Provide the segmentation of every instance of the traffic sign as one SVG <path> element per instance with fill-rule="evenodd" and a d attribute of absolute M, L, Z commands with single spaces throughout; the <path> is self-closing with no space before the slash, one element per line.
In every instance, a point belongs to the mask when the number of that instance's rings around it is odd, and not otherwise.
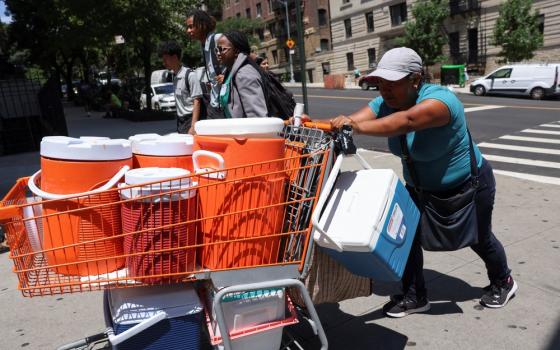
<path fill-rule="evenodd" d="M 292 49 L 295 45 L 295 41 L 293 39 L 289 38 L 286 42 L 286 46 L 290 49 Z"/>

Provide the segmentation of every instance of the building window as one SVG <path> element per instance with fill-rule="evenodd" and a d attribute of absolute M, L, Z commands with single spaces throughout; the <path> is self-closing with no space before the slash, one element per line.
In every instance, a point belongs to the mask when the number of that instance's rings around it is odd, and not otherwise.
<path fill-rule="evenodd" d="M 276 36 L 276 24 L 277 23 L 273 22 L 269 24 L 268 25 L 268 29 L 270 33 L 271 38 L 275 38 Z"/>
<path fill-rule="evenodd" d="M 231 3 L 231 1 L 229 0 L 225 0 L 224 3 L 225 3 L 225 7 L 228 8 L 230 7 Z"/>
<path fill-rule="evenodd" d="M 407 7 L 406 2 L 391 6 L 390 7 L 391 20 L 392 26 L 397 26 L 401 24 L 407 20 Z"/>
<path fill-rule="evenodd" d="M 478 63 L 478 32 L 477 28 L 472 28 L 468 30 L 468 62 L 466 63 Z"/>
<path fill-rule="evenodd" d="M 365 14 L 367 28 L 367 32 L 369 33 L 374 32 L 374 19 L 373 12 L 370 12 Z"/>
<path fill-rule="evenodd" d="M 544 34 L 545 16 L 544 14 L 540 14 L 538 18 L 538 29 L 541 34 Z"/>
<path fill-rule="evenodd" d="M 451 32 L 453 33 L 449 33 L 449 45 L 450 55 L 454 64 L 465 63 L 463 62 L 459 62 L 460 58 L 460 47 L 459 36 L 459 32 Z"/>
<path fill-rule="evenodd" d="M 328 62 L 323 62 L 322 65 L 323 75 L 327 75 L 330 74 L 330 63 Z"/>
<path fill-rule="evenodd" d="M 324 9 L 318 9 L 318 20 L 319 26 L 323 26 L 327 25 L 327 11 Z"/>
<path fill-rule="evenodd" d="M 342 3 L 345 4 L 350 3 L 350 0 L 343 0 Z"/>
<path fill-rule="evenodd" d="M 321 39 L 320 41 L 320 45 L 321 51 L 329 51 L 329 40 L 327 39 Z"/>
<path fill-rule="evenodd" d="M 345 19 L 344 22 L 345 30 L 346 34 L 346 38 L 352 37 L 351 19 L 349 18 L 350 19 Z"/>
<path fill-rule="evenodd" d="M 257 29 L 256 31 L 259 38 L 259 40 L 264 41 L 265 37 L 264 36 L 264 30 L 261 28 Z"/>
<path fill-rule="evenodd" d="M 273 63 L 276 64 L 278 64 L 278 51 L 276 50 L 272 50 Z"/>
<path fill-rule="evenodd" d="M 241 14 L 240 13 L 236 13 L 236 18 L 240 18 L 241 16 Z"/>
<path fill-rule="evenodd" d="M 257 18 L 262 16 L 262 7 L 261 3 L 257 3 L 256 6 L 256 16 Z"/>
<path fill-rule="evenodd" d="M 273 1 L 277 1 L 275 0 L 268 0 L 268 13 L 271 14 L 273 13 Z"/>
<path fill-rule="evenodd" d="M 368 58 L 368 67 L 371 68 L 375 68 L 376 66 L 376 52 L 375 48 L 370 48 L 367 50 Z"/>
<path fill-rule="evenodd" d="M 346 54 L 347 64 L 347 70 L 351 71 L 354 70 L 354 60 L 353 53 L 348 53 Z"/>
<path fill-rule="evenodd" d="M 235 3 L 239 3 L 239 0 L 235 0 Z"/>
<path fill-rule="evenodd" d="M 247 18 L 251 18 L 251 10 L 250 8 L 246 8 L 246 16 Z"/>

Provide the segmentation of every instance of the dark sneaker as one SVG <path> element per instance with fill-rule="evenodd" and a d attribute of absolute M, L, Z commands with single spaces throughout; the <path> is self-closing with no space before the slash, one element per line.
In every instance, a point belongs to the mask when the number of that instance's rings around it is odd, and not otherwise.
<path fill-rule="evenodd" d="M 430 310 L 430 304 L 427 298 L 425 297 L 417 299 L 413 297 L 409 296 L 397 295 L 399 296 L 391 296 L 390 301 L 383 306 L 383 312 L 388 316 L 398 318 L 404 317 L 413 313 L 424 312 Z"/>
<path fill-rule="evenodd" d="M 505 280 L 498 283 L 493 283 L 490 287 L 482 297 L 480 303 L 485 306 L 491 308 L 500 308 L 506 305 L 509 300 L 514 296 L 518 288 L 518 286 L 514 279 L 509 275 Z"/>

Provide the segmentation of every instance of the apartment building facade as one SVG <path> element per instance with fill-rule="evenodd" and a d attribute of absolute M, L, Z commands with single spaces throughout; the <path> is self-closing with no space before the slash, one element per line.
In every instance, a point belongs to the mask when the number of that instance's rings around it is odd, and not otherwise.
<path fill-rule="evenodd" d="M 296 43 L 292 55 L 294 78 L 299 82 L 301 68 L 297 44 L 297 21 L 294 0 L 225 0 L 223 6 L 223 19 L 235 17 L 260 18 L 264 23 L 264 28 L 256 33 L 259 39 L 259 45 L 256 49 L 259 55 L 265 55 L 268 59 L 270 68 L 274 73 L 282 76 L 287 81 L 290 75 L 289 58 L 290 51 L 286 46 L 288 35 L 287 22 L 289 22 L 290 36 Z M 304 30 L 305 55 L 306 61 L 306 79 L 311 82 L 322 81 L 322 75 L 316 76 L 316 64 L 315 56 L 324 51 L 330 51 L 332 46 L 330 28 L 329 0 L 301 0 L 302 12 L 302 19 Z M 286 14 L 286 1 L 288 6 L 288 18 Z"/>
<path fill-rule="evenodd" d="M 315 58 L 322 74 L 346 74 L 350 76 L 356 66 L 363 74 L 372 70 L 383 53 L 397 45 L 395 39 L 404 33 L 404 23 L 412 18 L 412 7 L 417 0 L 330 0 L 332 42 L 333 50 L 319 55 Z M 472 71 L 482 73 L 499 66 L 497 55 L 501 48 L 492 45 L 493 29 L 499 14 L 499 6 L 504 0 L 449 0 L 450 15 L 444 24 L 449 43 L 444 50 L 448 57 L 447 63 L 464 63 Z M 544 35 L 544 46 L 535 53 L 534 61 L 560 62 L 560 0 L 534 0 L 534 8 L 540 13 L 541 29 Z"/>

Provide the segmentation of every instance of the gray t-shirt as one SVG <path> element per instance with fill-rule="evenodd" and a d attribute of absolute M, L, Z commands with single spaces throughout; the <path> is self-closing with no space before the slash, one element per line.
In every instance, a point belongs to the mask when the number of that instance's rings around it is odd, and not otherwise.
<path fill-rule="evenodd" d="M 183 66 L 181 68 L 174 78 L 173 84 L 175 93 L 177 114 L 179 116 L 183 116 L 193 113 L 193 99 L 202 97 L 202 91 L 200 85 L 198 76 L 193 69 L 188 76 L 188 83 L 186 80 L 186 74 L 190 69 Z"/>

